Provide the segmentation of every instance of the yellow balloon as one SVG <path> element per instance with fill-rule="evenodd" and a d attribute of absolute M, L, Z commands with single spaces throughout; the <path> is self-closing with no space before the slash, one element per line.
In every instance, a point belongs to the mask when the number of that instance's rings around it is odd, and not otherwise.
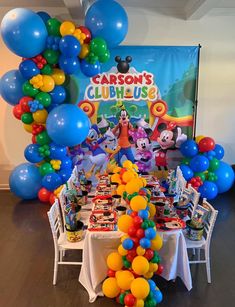
<path fill-rule="evenodd" d="M 133 259 L 132 264 L 132 268 L 135 273 L 139 275 L 143 275 L 147 273 L 149 270 L 149 263 L 147 259 L 145 257 L 141 256 L 137 256 Z"/>
<path fill-rule="evenodd" d="M 121 185 L 123 184 L 119 185 L 116 191 L 118 195 L 123 196 L 123 194 L 125 191 L 125 185 Z"/>
<path fill-rule="evenodd" d="M 153 218 L 155 216 L 156 212 L 156 207 L 151 203 L 149 203 L 148 206 L 149 208 L 150 218 Z"/>
<path fill-rule="evenodd" d="M 128 254 L 128 250 L 125 250 L 122 245 L 121 243 L 118 248 L 118 253 L 122 256 L 126 256 Z"/>
<path fill-rule="evenodd" d="M 153 241 L 152 239 L 151 242 L 151 249 L 155 250 L 156 251 L 160 250 L 163 244 L 163 241 L 160 235 L 158 233 Z"/>
<path fill-rule="evenodd" d="M 113 173 L 119 173 L 121 171 L 121 167 L 118 167 L 118 166 L 114 168 Z"/>
<path fill-rule="evenodd" d="M 53 90 L 55 85 L 54 79 L 51 76 L 47 75 L 43 75 L 43 86 L 40 87 L 40 90 L 44 92 L 49 92 Z"/>
<path fill-rule="evenodd" d="M 147 205 L 147 201 L 146 200 L 143 196 L 137 195 L 132 198 L 130 202 L 130 206 L 133 211 L 137 211 L 146 209 Z"/>
<path fill-rule="evenodd" d="M 119 230 L 125 233 L 129 233 L 128 232 L 129 227 L 133 225 L 133 221 L 132 217 L 126 214 L 119 217 L 118 222 L 118 226 Z"/>
<path fill-rule="evenodd" d="M 32 124 L 23 124 L 23 126 L 25 130 L 26 131 L 30 133 L 32 133 Z"/>
<path fill-rule="evenodd" d="M 158 264 L 156 263 L 151 263 L 150 261 L 149 266 L 149 272 L 156 272 L 158 269 Z"/>
<path fill-rule="evenodd" d="M 88 44 L 83 44 L 81 47 L 81 51 L 79 55 L 79 58 L 84 59 L 89 53 L 89 51 L 90 49 Z"/>
<path fill-rule="evenodd" d="M 140 180 L 141 178 L 143 186 L 144 188 L 147 184 L 147 182 L 145 178 L 141 177 Z"/>
<path fill-rule="evenodd" d="M 117 275 L 117 283 L 118 287 L 122 289 L 123 290 L 129 290 L 134 279 L 134 275 L 129 271 L 125 270 L 126 271 L 122 271 L 118 274 Z"/>
<path fill-rule="evenodd" d="M 140 187 L 137 181 L 135 180 L 137 179 L 133 179 L 127 183 L 125 187 L 126 191 L 128 194 L 132 194 L 136 192 L 139 192 L 140 188 Z"/>
<path fill-rule="evenodd" d="M 134 307 L 144 307 L 144 300 L 140 299 L 137 299 L 135 304 Z"/>
<path fill-rule="evenodd" d="M 122 175 L 122 179 L 124 183 L 127 183 L 133 179 L 134 179 L 134 175 L 133 172 L 129 171 L 128 171 L 124 172 L 124 174 Z"/>
<path fill-rule="evenodd" d="M 112 269 L 114 271 L 118 271 L 122 269 L 123 265 L 122 256 L 117 252 L 113 252 L 109 254 L 107 258 L 107 264 L 108 268 Z"/>
<path fill-rule="evenodd" d="M 64 72 L 60 69 L 56 68 L 54 68 L 52 73 L 51 76 L 53 79 L 55 83 L 55 85 L 62 85 L 65 81 L 65 76 Z"/>
<path fill-rule="evenodd" d="M 200 135 L 196 137 L 195 140 L 197 144 L 201 141 L 200 140 L 204 138 L 206 136 Z"/>
<path fill-rule="evenodd" d="M 117 284 L 117 281 L 115 277 L 111 277 L 109 278 L 108 278 L 104 281 L 102 286 L 102 290 L 105 296 L 110 298 L 114 298 L 120 293 L 120 289 Z"/>
<path fill-rule="evenodd" d="M 129 160 L 125 160 L 122 165 L 123 167 L 128 169 L 132 169 L 133 165 L 133 163 Z"/>
<path fill-rule="evenodd" d="M 111 182 L 114 182 L 121 183 L 121 179 L 119 174 L 113 174 L 111 177 Z"/>
<path fill-rule="evenodd" d="M 41 123 L 41 124 L 45 123 L 48 115 L 48 113 L 44 108 L 43 110 L 39 110 L 33 113 L 33 118 L 36 123 Z"/>
<path fill-rule="evenodd" d="M 144 299 L 148 296 L 150 291 L 150 287 L 146 279 L 139 277 L 134 280 L 131 285 L 131 293 L 138 299 Z"/>
<path fill-rule="evenodd" d="M 74 33 L 75 29 L 75 24 L 73 22 L 69 21 L 65 21 L 61 24 L 60 28 L 60 32 L 62 36 L 68 35 L 72 35 Z"/>
<path fill-rule="evenodd" d="M 145 254 L 146 250 L 140 246 L 138 246 L 136 250 L 137 255 L 139 256 L 143 256 Z"/>
<path fill-rule="evenodd" d="M 147 272 L 148 273 L 144 274 L 144 277 L 147 279 L 151 279 L 153 276 L 153 272 Z"/>

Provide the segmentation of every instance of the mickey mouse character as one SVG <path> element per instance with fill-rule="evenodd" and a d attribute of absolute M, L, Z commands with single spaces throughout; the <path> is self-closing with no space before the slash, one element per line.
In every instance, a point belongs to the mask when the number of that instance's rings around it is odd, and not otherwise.
<path fill-rule="evenodd" d="M 115 60 L 118 64 L 117 63 L 117 68 L 118 72 L 123 73 L 124 73 L 124 74 L 128 72 L 130 67 L 129 63 L 132 62 L 132 58 L 131 56 L 127 56 L 125 60 L 122 60 L 120 56 L 116 56 L 115 59 Z"/>
<path fill-rule="evenodd" d="M 158 136 L 157 141 L 159 145 L 158 147 L 153 149 L 153 151 L 156 151 L 155 158 L 155 163 L 158 169 L 162 169 L 167 170 L 167 153 L 168 149 L 175 150 L 180 147 L 181 144 L 187 139 L 186 135 L 182 133 L 181 127 L 177 127 L 175 122 L 171 122 L 167 124 L 166 123 L 162 123 L 158 125 L 157 129 L 160 133 L 159 138 Z"/>

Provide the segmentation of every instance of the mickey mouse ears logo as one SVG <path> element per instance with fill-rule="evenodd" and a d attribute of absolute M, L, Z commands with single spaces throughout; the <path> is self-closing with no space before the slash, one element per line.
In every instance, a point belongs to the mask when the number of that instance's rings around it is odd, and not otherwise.
<path fill-rule="evenodd" d="M 133 62 L 132 61 L 132 57 L 131 56 L 127 56 L 125 60 L 122 60 L 120 56 L 116 56 L 115 59 L 115 60 L 118 64 L 117 63 L 117 68 L 118 72 L 123 73 L 124 73 L 124 74 L 128 72 L 130 67 L 129 63 Z"/>

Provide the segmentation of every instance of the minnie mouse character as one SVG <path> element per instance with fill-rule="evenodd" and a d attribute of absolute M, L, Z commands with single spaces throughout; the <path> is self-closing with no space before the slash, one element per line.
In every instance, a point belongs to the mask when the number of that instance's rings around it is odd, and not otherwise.
<path fill-rule="evenodd" d="M 187 139 L 187 135 L 183 134 L 181 128 L 176 126 L 176 123 L 172 122 L 171 122 L 167 124 L 166 123 L 162 123 L 158 125 L 157 129 L 160 133 L 159 138 L 158 136 L 157 141 L 159 145 L 158 147 L 153 149 L 153 151 L 156 151 L 155 158 L 155 162 L 158 169 L 158 170 L 162 169 L 167 170 L 168 163 L 167 162 L 167 152 L 169 149 L 174 150 L 178 149 L 183 142 Z"/>
<path fill-rule="evenodd" d="M 141 173 L 147 173 L 151 168 L 151 160 L 153 155 L 152 153 L 151 146 L 151 142 L 149 138 L 152 131 L 150 129 L 146 130 L 141 127 L 138 127 L 138 129 L 134 131 L 129 131 L 129 136 L 130 134 L 129 140 L 131 143 L 135 143 L 136 145 L 136 150 L 135 161 L 139 169 L 140 174 Z"/>

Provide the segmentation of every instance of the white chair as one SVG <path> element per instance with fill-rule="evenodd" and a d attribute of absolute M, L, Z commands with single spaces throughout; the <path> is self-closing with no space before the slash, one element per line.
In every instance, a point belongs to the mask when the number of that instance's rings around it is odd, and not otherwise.
<path fill-rule="evenodd" d="M 54 258 L 54 268 L 53 281 L 53 285 L 56 285 L 57 280 L 58 266 L 59 265 L 82 265 L 82 262 L 69 262 L 63 261 L 63 252 L 66 250 L 83 250 L 84 240 L 77 242 L 71 243 L 67 240 L 66 236 L 66 232 L 63 231 L 63 227 L 60 212 L 58 201 L 57 202 L 57 199 L 48 212 L 48 216 L 51 228 L 54 244 L 55 255 Z"/>
<path fill-rule="evenodd" d="M 61 212 L 63 220 L 63 227 L 65 230 L 65 223 L 66 225 L 65 218 L 65 211 L 66 201 L 65 194 L 66 190 L 66 186 L 64 186 L 61 190 L 59 194 L 58 200 L 59 202 Z"/>
<path fill-rule="evenodd" d="M 176 189 L 177 195 L 180 197 L 181 196 L 183 192 L 186 187 L 187 183 L 183 176 L 182 172 L 179 166 L 178 166 L 176 170 L 176 179 L 177 177 L 176 185 Z"/>
<path fill-rule="evenodd" d="M 211 279 L 210 258 L 210 244 L 213 230 L 218 213 L 218 211 L 213 208 L 208 202 L 204 200 L 204 204 L 210 209 L 210 215 L 207 222 L 206 222 L 204 230 L 204 235 L 206 236 L 203 236 L 202 240 L 198 241 L 194 241 L 190 240 L 186 237 L 185 236 L 186 241 L 187 249 L 196 249 L 197 251 L 197 260 L 190 260 L 189 263 L 192 264 L 197 264 L 199 263 L 206 264 L 207 278 L 208 283 L 211 283 Z M 204 257 L 202 260 L 201 257 L 201 250 L 204 250 Z"/>
<path fill-rule="evenodd" d="M 190 194 L 190 199 L 189 214 L 189 218 L 191 218 L 192 217 L 199 202 L 200 197 L 200 193 L 198 192 L 189 184 L 188 186 L 188 190 Z"/>

